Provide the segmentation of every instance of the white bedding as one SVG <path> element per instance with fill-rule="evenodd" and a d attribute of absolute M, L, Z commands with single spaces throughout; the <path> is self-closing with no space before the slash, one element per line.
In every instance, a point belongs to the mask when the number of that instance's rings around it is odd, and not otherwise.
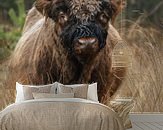
<path fill-rule="evenodd" d="M 9 106 L 4 110 L 0 113 L 0 130 L 124 130 L 124 128 L 123 123 L 119 117 L 113 110 L 106 106 L 102 104 L 92 101 L 83 99 L 75 98 L 51 98 L 47 99 L 28 100 L 21 103 L 16 103 Z"/>
<path fill-rule="evenodd" d="M 18 103 L 14 103 L 17 104 L 25 103 L 32 102 L 74 102 L 83 103 L 87 103 L 98 104 L 109 108 L 109 107 L 98 102 L 97 102 L 90 100 L 79 98 L 44 98 L 40 99 L 36 99 L 28 100 Z"/>

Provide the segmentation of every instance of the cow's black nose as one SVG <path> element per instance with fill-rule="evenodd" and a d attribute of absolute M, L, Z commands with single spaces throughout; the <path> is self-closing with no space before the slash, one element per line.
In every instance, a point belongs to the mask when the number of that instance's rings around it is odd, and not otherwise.
<path fill-rule="evenodd" d="M 95 37 L 83 37 L 78 39 L 77 38 L 76 43 L 74 47 L 76 54 L 83 54 L 83 55 L 87 54 L 91 54 L 97 52 L 99 49 L 98 39 Z"/>
<path fill-rule="evenodd" d="M 97 38 L 93 37 L 88 37 L 84 38 L 79 38 L 77 42 L 78 45 L 77 46 L 81 49 L 83 49 L 86 48 L 84 49 L 89 48 L 94 48 L 97 44 L 97 40 L 98 42 Z"/>
<path fill-rule="evenodd" d="M 93 37 L 88 37 L 90 38 L 79 38 L 78 41 L 80 45 L 86 45 L 84 46 L 90 45 L 96 42 L 97 39 Z"/>

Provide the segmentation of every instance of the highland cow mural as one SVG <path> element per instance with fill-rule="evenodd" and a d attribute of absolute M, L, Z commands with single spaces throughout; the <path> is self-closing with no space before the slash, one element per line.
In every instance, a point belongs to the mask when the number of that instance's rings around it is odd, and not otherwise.
<path fill-rule="evenodd" d="M 18 43 L 14 52 L 11 58 L 10 69 L 10 74 L 9 78 L 12 84 L 11 86 L 15 86 L 15 82 L 17 81 L 24 84 L 46 84 L 51 83 L 57 81 L 66 84 L 87 83 L 98 82 L 98 94 L 100 102 L 105 103 L 116 91 L 119 87 L 121 83 L 124 76 L 125 72 L 124 68 L 113 68 L 112 65 L 112 58 L 111 60 L 112 51 L 116 43 L 122 41 L 118 33 L 114 27 L 110 24 L 112 20 L 117 14 L 118 7 L 115 3 L 109 0 L 37 0 L 34 7 L 30 10 L 27 16 L 22 36 Z"/>

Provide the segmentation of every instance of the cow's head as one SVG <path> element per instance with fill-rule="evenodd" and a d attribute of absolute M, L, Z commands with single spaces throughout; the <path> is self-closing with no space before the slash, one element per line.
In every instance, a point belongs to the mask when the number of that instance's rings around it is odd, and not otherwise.
<path fill-rule="evenodd" d="M 38 10 L 39 11 L 44 15 L 54 20 L 59 34 L 60 34 L 61 42 L 66 49 L 77 58 L 79 62 L 84 63 L 90 59 L 91 57 L 96 55 L 101 49 L 105 47 L 106 43 L 108 28 L 109 28 L 108 24 L 110 20 L 114 14 L 116 10 L 116 6 L 109 0 L 37 0 L 35 5 Z"/>

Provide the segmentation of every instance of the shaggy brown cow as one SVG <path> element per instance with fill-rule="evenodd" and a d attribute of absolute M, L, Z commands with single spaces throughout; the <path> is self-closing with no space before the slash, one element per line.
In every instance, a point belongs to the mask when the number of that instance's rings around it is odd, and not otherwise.
<path fill-rule="evenodd" d="M 123 77 L 125 72 L 123 68 L 112 68 L 112 61 L 111 57 L 113 48 L 115 44 L 121 40 L 120 36 L 114 28 L 110 23 L 111 18 L 116 14 L 117 7 L 110 1 L 108 0 L 37 0 L 34 7 L 30 10 L 28 14 L 26 19 L 26 23 L 24 27 L 23 34 L 17 45 L 15 50 L 11 58 L 11 67 L 10 65 L 11 72 L 10 76 L 13 83 L 15 84 L 15 81 L 25 84 L 46 84 L 51 83 L 57 81 L 66 84 L 83 83 L 87 83 L 98 82 L 98 94 L 100 102 L 106 103 L 106 99 L 109 99 L 115 92 L 119 86 Z"/>

